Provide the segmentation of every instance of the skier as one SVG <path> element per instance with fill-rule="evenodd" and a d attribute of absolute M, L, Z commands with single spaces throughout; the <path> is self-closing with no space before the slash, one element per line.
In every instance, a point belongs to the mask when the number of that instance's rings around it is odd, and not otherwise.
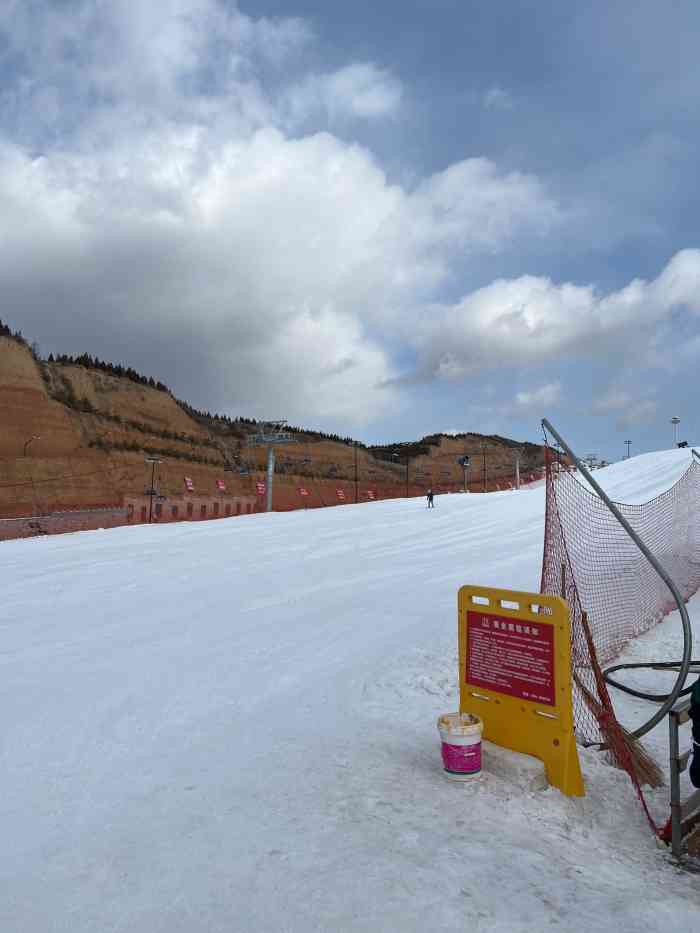
<path fill-rule="evenodd" d="M 434 508 L 434 495 L 432 489 L 433 488 L 429 488 L 427 492 L 427 508 Z"/>

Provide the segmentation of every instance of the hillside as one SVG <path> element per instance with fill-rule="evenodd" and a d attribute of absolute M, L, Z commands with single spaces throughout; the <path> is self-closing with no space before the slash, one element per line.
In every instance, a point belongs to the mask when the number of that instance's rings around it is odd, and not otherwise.
<path fill-rule="evenodd" d="M 253 495 L 256 480 L 264 477 L 266 448 L 248 446 L 248 437 L 260 427 L 246 418 L 232 419 L 195 411 L 152 380 L 118 368 L 82 357 L 78 360 L 41 360 L 20 337 L 0 335 L 0 395 L 4 429 L 0 434 L 0 516 L 11 517 L 58 508 L 121 503 L 125 497 L 142 495 L 149 478 L 144 456 L 163 459 L 158 468 L 158 490 L 170 499 L 183 496 L 185 475 L 191 478 L 199 495 L 215 495 L 217 479 L 224 477 L 230 495 Z M 542 466 L 542 447 L 473 433 L 458 437 L 435 435 L 418 441 L 371 448 L 294 427 L 294 442 L 278 449 L 275 488 L 275 509 L 300 507 L 299 485 L 308 487 L 307 507 L 337 503 L 337 487 L 342 485 L 348 502 L 354 498 L 356 477 L 359 498 L 367 497 L 370 488 L 379 497 L 423 494 L 428 485 L 444 491 L 462 488 L 464 476 L 456 457 L 471 454 L 470 489 L 477 491 L 513 481 L 516 449 L 522 449 L 521 471 L 526 474 Z"/>

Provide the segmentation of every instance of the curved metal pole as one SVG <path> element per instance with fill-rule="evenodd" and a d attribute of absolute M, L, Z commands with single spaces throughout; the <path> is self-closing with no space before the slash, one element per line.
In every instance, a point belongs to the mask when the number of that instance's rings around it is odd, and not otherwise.
<path fill-rule="evenodd" d="M 542 419 L 542 425 L 554 437 L 576 465 L 578 469 L 608 508 L 668 587 L 678 607 L 682 623 L 684 643 L 683 656 L 676 681 L 666 700 L 649 720 L 631 734 L 637 738 L 644 735 L 660 722 L 674 705 L 684 686 L 691 662 L 692 650 L 692 630 L 684 601 L 674 582 L 621 513 L 593 477 L 589 471 L 547 419 Z"/>

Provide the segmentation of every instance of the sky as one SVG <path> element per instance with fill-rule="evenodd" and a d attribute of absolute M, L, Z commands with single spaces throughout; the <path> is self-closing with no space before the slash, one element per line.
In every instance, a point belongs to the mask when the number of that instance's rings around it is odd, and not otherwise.
<path fill-rule="evenodd" d="M 537 441 L 546 416 L 580 453 L 620 460 L 630 439 L 633 453 L 672 445 L 671 415 L 681 417 L 679 439 L 700 440 L 692 386 L 700 352 L 700 238 L 697 234 L 700 59 L 696 53 L 700 6 L 692 2 L 519 0 L 402 0 L 284 0 L 163 0 L 155 5 L 129 0 L 2 0 L 0 15 L 0 317 L 39 345 L 42 354 L 86 352 L 154 376 L 194 406 L 235 416 L 280 419 L 377 443 L 412 439 L 430 433 L 471 431 Z"/>

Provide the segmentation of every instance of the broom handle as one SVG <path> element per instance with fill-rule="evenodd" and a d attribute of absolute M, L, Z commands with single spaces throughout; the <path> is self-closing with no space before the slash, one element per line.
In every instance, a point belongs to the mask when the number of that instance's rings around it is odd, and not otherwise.
<path fill-rule="evenodd" d="M 581 617 L 581 621 L 591 660 L 591 666 L 599 695 L 602 701 L 606 700 L 610 703 L 609 695 L 605 683 L 600 666 L 597 659 L 597 654 L 595 647 L 586 612 L 582 612 Z"/>
<path fill-rule="evenodd" d="M 566 442 L 547 419 L 542 419 L 542 425 L 558 442 L 575 464 L 577 468 L 607 507 L 670 590 L 677 605 L 681 617 L 684 641 L 683 656 L 676 681 L 666 700 L 652 717 L 631 734 L 637 738 L 644 735 L 660 722 L 671 709 L 679 696 L 687 678 L 692 656 L 692 632 L 685 603 L 674 582 L 628 522 Z"/>

